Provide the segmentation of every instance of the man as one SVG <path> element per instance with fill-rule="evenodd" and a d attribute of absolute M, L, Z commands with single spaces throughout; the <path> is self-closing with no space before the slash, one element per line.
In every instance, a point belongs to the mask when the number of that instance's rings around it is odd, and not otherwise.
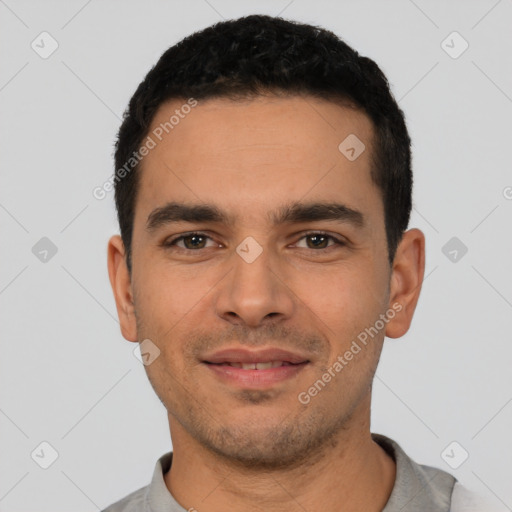
<path fill-rule="evenodd" d="M 266 16 L 251 16 L 215 25 L 188 37 L 165 52 L 134 93 L 120 129 L 115 153 L 116 202 L 121 233 L 108 241 L 108 268 L 124 338 L 139 343 L 148 378 L 167 411 L 173 449 L 158 460 L 151 483 L 105 509 L 109 512 L 217 511 L 443 511 L 456 510 L 468 494 L 448 472 L 414 463 L 394 440 L 370 432 L 371 390 L 384 339 L 404 336 L 410 325 L 424 277 L 424 235 L 417 229 L 407 230 L 411 207 L 412 179 L 409 137 L 404 119 L 378 66 L 326 30 Z"/>

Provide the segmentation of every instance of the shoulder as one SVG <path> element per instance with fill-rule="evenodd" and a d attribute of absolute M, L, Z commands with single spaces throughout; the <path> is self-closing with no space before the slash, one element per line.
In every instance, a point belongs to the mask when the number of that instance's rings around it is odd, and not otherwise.
<path fill-rule="evenodd" d="M 171 468 L 173 451 L 170 451 L 162 455 L 157 461 L 154 468 L 153 475 L 149 484 L 129 494 L 120 500 L 111 504 L 100 512 L 146 512 L 153 508 L 151 505 L 157 503 L 166 505 L 168 510 L 180 510 L 172 496 L 167 489 L 164 480 L 163 475 Z"/>
<path fill-rule="evenodd" d="M 496 500 L 493 502 L 479 494 L 463 486 L 460 482 L 456 482 L 453 489 L 450 512 L 506 512 L 510 510 Z"/>
<path fill-rule="evenodd" d="M 145 499 L 147 491 L 149 486 L 145 486 L 131 493 L 120 500 L 110 505 L 106 508 L 100 512 L 141 512 L 145 510 Z"/>

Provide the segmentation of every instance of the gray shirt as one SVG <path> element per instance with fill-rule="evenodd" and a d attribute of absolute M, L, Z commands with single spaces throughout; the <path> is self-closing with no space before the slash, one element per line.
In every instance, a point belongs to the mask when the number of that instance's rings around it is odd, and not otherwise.
<path fill-rule="evenodd" d="M 442 470 L 432 467 L 415 463 L 401 448 L 395 441 L 383 435 L 371 433 L 372 437 L 396 462 L 396 479 L 390 496 L 382 512 L 450 512 L 452 495 L 456 481 L 455 477 Z M 151 482 L 148 486 L 143 487 L 108 507 L 102 512 L 188 512 L 173 497 L 167 488 L 164 479 L 164 475 L 172 465 L 172 452 L 168 452 L 157 461 Z"/>

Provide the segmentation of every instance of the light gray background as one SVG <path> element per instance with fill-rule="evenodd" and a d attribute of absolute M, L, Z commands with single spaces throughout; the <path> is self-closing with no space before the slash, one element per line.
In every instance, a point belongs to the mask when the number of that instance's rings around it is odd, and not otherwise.
<path fill-rule="evenodd" d="M 393 437 L 416 461 L 447 469 L 467 486 L 512 508 L 512 408 L 511 345 L 512 293 L 511 251 L 512 183 L 510 152 L 512 129 L 512 1 L 307 1 L 241 2 L 217 0 L 165 1 L 0 1 L 1 264 L 0 269 L 1 346 L 0 415 L 0 511 L 95 511 L 149 482 L 156 459 L 171 448 L 165 411 L 148 383 L 144 369 L 132 353 L 137 346 L 122 339 L 106 269 L 106 243 L 117 228 L 112 193 L 100 202 L 91 193 L 113 173 L 112 148 L 123 110 L 139 82 L 165 49 L 186 35 L 220 20 L 252 13 L 267 13 L 317 24 L 332 30 L 383 68 L 406 115 L 413 142 L 415 178 L 414 209 L 411 225 L 422 229 L 428 238 L 426 279 L 412 328 L 401 340 L 387 340 L 374 385 L 372 430 Z M 30 456 L 43 440 L 51 444 L 60 456 L 48 469 L 41 469 Z M 60 45 L 48 59 L 41 58 L 30 46 L 46 30 Z M 455 60 L 440 45 L 455 30 L 469 43 L 469 48 Z M 47 236 L 59 251 L 45 263 L 32 254 L 32 246 Z M 449 455 L 456 461 L 465 448 L 470 457 L 457 469 L 451 469 L 440 455 L 453 440 L 460 444 Z M 441 250 L 455 236 L 469 249 L 454 263 Z M 462 48 L 462 40 L 447 39 L 452 53 Z"/>

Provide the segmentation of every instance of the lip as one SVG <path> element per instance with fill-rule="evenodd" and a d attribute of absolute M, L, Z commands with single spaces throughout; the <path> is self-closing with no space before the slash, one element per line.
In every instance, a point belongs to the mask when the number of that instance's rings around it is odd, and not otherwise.
<path fill-rule="evenodd" d="M 236 348 L 231 348 L 218 351 L 210 355 L 205 356 L 202 362 L 218 379 L 227 384 L 247 389 L 264 389 L 294 377 L 311 363 L 307 356 L 276 348 L 270 348 L 254 351 Z M 291 364 L 283 366 L 257 370 L 246 369 L 221 364 L 225 363 L 247 363 L 268 362 L 270 361 L 283 361 Z"/>
<path fill-rule="evenodd" d="M 205 361 L 204 365 L 218 378 L 225 383 L 246 389 L 257 389 L 268 388 L 278 383 L 294 377 L 310 363 L 306 362 L 259 370 L 245 370 L 240 368 L 227 365 L 207 363 Z"/>
<path fill-rule="evenodd" d="M 280 361 L 292 363 L 294 365 L 302 363 L 309 362 L 309 358 L 300 354 L 276 348 L 267 348 L 262 350 L 254 351 L 236 348 L 231 348 L 218 351 L 204 357 L 202 362 L 218 364 L 230 362 L 247 363 L 252 363 L 272 361 Z M 269 371 L 267 370 L 255 370 L 258 371 Z M 247 372 L 252 370 L 243 370 Z"/>

